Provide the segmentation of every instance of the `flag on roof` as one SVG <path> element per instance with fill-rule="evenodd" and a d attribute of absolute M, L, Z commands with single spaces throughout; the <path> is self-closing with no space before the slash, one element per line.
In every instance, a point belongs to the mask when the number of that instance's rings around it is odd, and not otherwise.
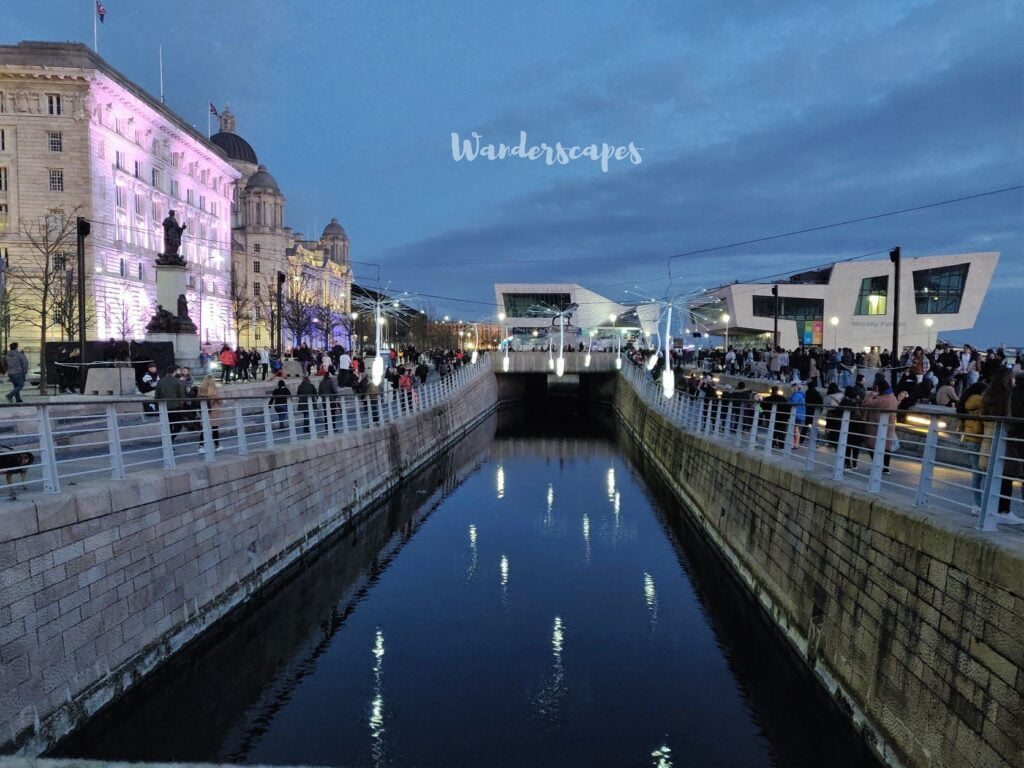
<path fill-rule="evenodd" d="M 96 0 L 96 10 L 100 23 L 104 23 L 105 15 L 106 11 L 105 8 L 99 0 Z"/>
<path fill-rule="evenodd" d="M 218 110 L 217 110 L 212 102 L 209 102 L 209 110 L 211 114 L 215 116 L 220 117 Z"/>

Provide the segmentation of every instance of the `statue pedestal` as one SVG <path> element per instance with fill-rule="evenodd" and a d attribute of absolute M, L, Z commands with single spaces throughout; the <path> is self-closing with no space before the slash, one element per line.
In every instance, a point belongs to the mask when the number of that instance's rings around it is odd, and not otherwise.
<path fill-rule="evenodd" d="M 187 267 L 156 264 L 156 300 L 157 304 L 172 312 L 176 311 L 178 296 L 186 293 L 187 281 Z"/>
<path fill-rule="evenodd" d="M 200 355 L 200 347 L 198 335 L 193 333 L 170 333 L 148 332 L 145 337 L 147 341 L 158 342 L 169 342 L 173 344 L 176 363 L 181 364 L 193 365 Z"/>

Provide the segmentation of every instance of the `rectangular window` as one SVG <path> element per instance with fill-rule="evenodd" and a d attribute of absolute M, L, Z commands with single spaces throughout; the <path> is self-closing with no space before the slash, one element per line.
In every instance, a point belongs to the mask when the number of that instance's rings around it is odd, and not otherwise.
<path fill-rule="evenodd" d="M 6 111 L 4 93 L 0 91 L 0 113 L 4 113 Z"/>
<path fill-rule="evenodd" d="M 254 243 L 253 246 L 253 253 L 260 253 L 260 249 L 261 247 L 259 243 Z"/>
<path fill-rule="evenodd" d="M 153 201 L 152 206 L 152 221 L 155 226 L 162 224 L 162 215 L 160 206 L 158 202 Z"/>
<path fill-rule="evenodd" d="M 138 265 L 137 272 L 138 280 L 142 282 L 145 278 L 145 271 L 144 264 L 140 262 Z"/>
<path fill-rule="evenodd" d="M 199 201 L 199 206 L 201 210 L 205 211 L 206 209 L 206 200 L 205 196 L 201 195 L 200 194 Z"/>
<path fill-rule="evenodd" d="M 6 142 L 5 131 L 4 129 L 0 129 L 0 151 L 6 151 Z"/>
<path fill-rule="evenodd" d="M 64 184 L 63 169 L 49 169 L 49 189 L 53 192 L 64 192 Z"/>
<path fill-rule="evenodd" d="M 125 278 L 127 274 L 127 265 L 125 257 L 121 257 L 119 261 L 119 271 L 120 277 Z"/>
<path fill-rule="evenodd" d="M 135 209 L 136 215 L 140 217 L 144 217 L 145 213 L 143 196 L 140 194 L 134 194 Z"/>
<path fill-rule="evenodd" d="M 887 314 L 888 275 L 863 278 L 860 288 L 855 308 L 854 314 L 860 316 L 874 316 Z"/>
<path fill-rule="evenodd" d="M 8 171 L 6 167 L 0 167 L 0 192 L 8 192 Z"/>
<path fill-rule="evenodd" d="M 186 200 L 188 204 L 194 204 L 194 190 L 188 189 L 186 193 Z"/>
<path fill-rule="evenodd" d="M 789 320 L 822 320 L 824 305 L 824 300 L 794 297 L 779 297 L 779 318 Z M 753 301 L 752 311 L 755 317 L 774 317 L 775 305 L 775 296 L 756 295 L 752 297 Z"/>
<path fill-rule="evenodd" d="M 137 159 L 134 163 L 134 174 L 135 178 L 142 179 L 141 172 L 141 164 Z"/>
<path fill-rule="evenodd" d="M 5 228 L 7 223 L 9 210 L 7 203 L 0 203 L 0 231 L 3 231 Z"/>
<path fill-rule="evenodd" d="M 61 94 L 46 94 L 47 98 L 48 114 L 52 116 L 60 116 L 62 113 Z"/>
<path fill-rule="evenodd" d="M 571 302 L 570 294 L 566 293 L 554 294 L 516 294 L 508 293 L 503 295 L 504 310 L 508 317 L 519 317 L 542 316 L 541 310 L 548 308 L 554 308 L 558 311 L 564 310 Z"/>
<path fill-rule="evenodd" d="M 63 152 L 62 132 L 48 132 L 48 146 L 50 152 Z"/>
<path fill-rule="evenodd" d="M 258 260 L 254 260 L 253 265 L 253 272 L 257 274 L 261 273 L 260 272 L 260 263 Z"/>
<path fill-rule="evenodd" d="M 917 270 L 913 272 L 916 312 L 920 315 L 945 314 L 955 314 L 959 312 L 969 268 L 969 263 L 931 269 Z"/>
<path fill-rule="evenodd" d="M 153 187 L 160 188 L 160 173 L 158 169 L 155 168 L 151 170 L 151 183 Z"/>
<path fill-rule="evenodd" d="M 115 168 L 123 170 L 124 168 L 124 154 L 120 151 L 115 151 Z"/>
<path fill-rule="evenodd" d="M 255 297 L 259 297 L 261 295 L 260 290 L 261 292 L 261 285 L 259 282 L 255 282 L 253 286 L 253 293 Z"/>
<path fill-rule="evenodd" d="M 254 341 L 261 341 L 261 328 L 258 324 L 254 328 Z"/>
<path fill-rule="evenodd" d="M 179 189 L 177 180 L 171 180 L 170 185 L 170 193 L 173 198 L 178 199 L 179 197 Z"/>
<path fill-rule="evenodd" d="M 125 209 L 126 207 L 126 192 L 124 188 L 116 185 L 115 190 L 115 194 L 116 204 L 118 208 Z"/>

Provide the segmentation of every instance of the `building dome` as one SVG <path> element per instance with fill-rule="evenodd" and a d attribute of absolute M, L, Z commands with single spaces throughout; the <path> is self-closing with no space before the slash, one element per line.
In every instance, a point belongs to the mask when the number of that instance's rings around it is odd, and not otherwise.
<path fill-rule="evenodd" d="M 345 230 L 336 218 L 332 218 L 323 231 L 322 235 L 322 239 L 325 239 L 331 236 L 339 236 L 347 239 L 347 235 Z"/>
<path fill-rule="evenodd" d="M 222 149 L 230 160 L 238 161 L 257 165 L 258 161 L 256 153 L 247 141 L 235 133 L 235 119 L 232 113 L 225 107 L 224 111 L 219 115 L 220 125 L 220 131 L 210 137 L 210 141 Z"/>
<path fill-rule="evenodd" d="M 265 190 L 270 191 L 276 194 L 280 194 L 280 190 L 276 181 L 268 171 L 266 165 L 259 165 L 257 170 L 249 179 L 246 185 L 246 190 Z"/>

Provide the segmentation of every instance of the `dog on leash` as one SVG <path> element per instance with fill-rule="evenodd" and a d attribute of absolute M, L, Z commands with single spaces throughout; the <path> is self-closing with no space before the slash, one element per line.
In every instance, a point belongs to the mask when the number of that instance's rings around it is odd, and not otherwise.
<path fill-rule="evenodd" d="M 7 487 L 11 486 L 14 481 L 15 475 L 20 475 L 20 480 L 25 481 L 28 472 L 27 467 L 33 463 L 34 457 L 32 453 L 28 452 L 7 452 L 5 453 L 0 453 L 0 472 L 3 472 Z M 13 488 L 8 488 L 10 498 L 16 498 L 15 492 Z"/>

